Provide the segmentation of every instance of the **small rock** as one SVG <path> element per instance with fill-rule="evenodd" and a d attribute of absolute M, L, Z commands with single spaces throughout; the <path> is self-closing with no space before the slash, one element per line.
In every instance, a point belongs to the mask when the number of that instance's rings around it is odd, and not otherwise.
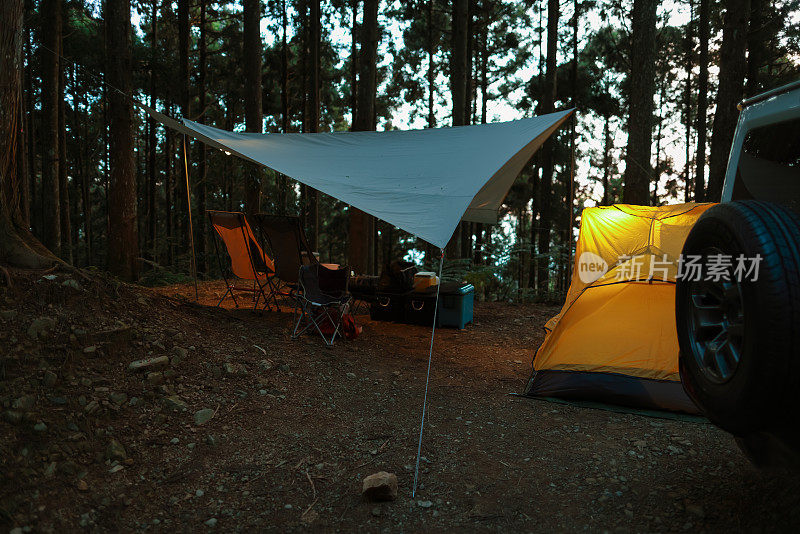
<path fill-rule="evenodd" d="M 126 393 L 122 392 L 112 392 L 109 396 L 110 401 L 115 404 L 120 405 L 126 402 L 128 398 Z"/>
<path fill-rule="evenodd" d="M 109 442 L 106 448 L 105 454 L 105 458 L 109 460 L 124 460 L 127 458 L 127 454 L 122 444 L 117 440 L 112 438 Z"/>
<path fill-rule="evenodd" d="M 363 480 L 362 493 L 362 497 L 366 500 L 371 502 L 388 501 L 392 501 L 396 499 L 398 494 L 398 482 L 395 474 L 382 471 L 368 476 Z"/>
<path fill-rule="evenodd" d="M 82 479 L 77 482 L 76 486 L 79 491 L 88 491 L 88 485 L 86 481 Z"/>
<path fill-rule="evenodd" d="M 214 415 L 214 410 L 208 408 L 204 408 L 195 412 L 194 417 L 194 421 L 197 426 L 202 425 L 209 421 Z"/>
<path fill-rule="evenodd" d="M 118 464 L 110 468 L 108 472 L 111 474 L 116 473 L 124 469 L 124 466 L 120 464 Z"/>
<path fill-rule="evenodd" d="M 171 360 L 171 365 L 176 366 L 188 356 L 188 350 L 179 346 L 175 346 L 173 349 L 173 356 Z"/>
<path fill-rule="evenodd" d="M 97 346 L 93 345 L 92 346 L 88 346 L 83 349 L 83 353 L 86 354 L 91 354 L 96 352 L 97 348 Z"/>
<path fill-rule="evenodd" d="M 148 372 L 146 378 L 149 385 L 154 387 L 159 385 L 163 383 L 164 379 L 164 375 L 160 372 Z"/>
<path fill-rule="evenodd" d="M 180 397 L 176 395 L 165 397 L 162 401 L 163 405 L 168 409 L 175 411 L 185 411 L 188 409 L 188 405 Z"/>
<path fill-rule="evenodd" d="M 165 366 L 169 364 L 169 358 L 166 356 L 158 356 L 156 357 L 148 358 L 131 362 L 128 367 L 129 370 L 136 371 L 161 367 Z"/>
<path fill-rule="evenodd" d="M 349 372 L 346 375 L 347 377 L 351 379 L 355 379 L 356 377 L 355 373 Z"/>
<path fill-rule="evenodd" d="M 274 368 L 274 364 L 271 360 L 267 359 L 263 359 L 258 362 L 258 366 L 260 371 L 265 372 L 272 370 Z"/>
<path fill-rule="evenodd" d="M 217 523 L 217 519 L 213 517 L 204 522 L 205 525 L 209 527 L 215 527 Z"/>
<path fill-rule="evenodd" d="M 45 371 L 42 382 L 44 386 L 48 387 L 52 387 L 56 384 L 57 380 L 57 375 L 51 371 L 47 370 L 49 371 Z"/>
<path fill-rule="evenodd" d="M 71 288 L 79 291 L 81 290 L 81 286 L 80 285 L 76 280 L 72 279 L 68 279 L 61 283 L 62 286 Z"/>
<path fill-rule="evenodd" d="M 196 489 L 195 495 L 198 497 L 202 497 L 204 495 L 204 491 L 202 489 L 198 489 L 197 491 Z"/>
<path fill-rule="evenodd" d="M 35 405 L 35 398 L 30 395 L 24 395 L 14 400 L 12 404 L 12 408 L 18 410 L 25 411 L 29 411 L 33 409 Z"/>
<path fill-rule="evenodd" d="M 205 443 L 210 446 L 212 447 L 216 447 L 218 445 L 218 441 L 217 440 L 214 436 L 209 434 L 205 438 Z"/>
<path fill-rule="evenodd" d="M 380 517 L 382 512 L 380 507 L 375 507 L 371 510 L 371 514 L 375 517 Z"/>
<path fill-rule="evenodd" d="M 47 430 L 47 427 L 45 423 L 40 421 L 34 425 L 33 430 L 39 432 L 43 432 Z"/>
<path fill-rule="evenodd" d="M 55 319 L 46 317 L 42 317 L 34 320 L 29 327 L 27 331 L 28 336 L 32 339 L 35 340 L 48 337 L 55 327 L 56 323 Z"/>
<path fill-rule="evenodd" d="M 430 501 L 425 501 L 419 500 L 418 502 L 417 500 L 417 505 L 422 508 L 431 508 L 433 505 L 434 504 Z"/>
<path fill-rule="evenodd" d="M 178 444 L 180 440 L 176 437 L 175 437 L 170 440 L 171 445 L 172 444 Z"/>
<path fill-rule="evenodd" d="M 94 413 L 99 407 L 99 403 L 95 400 L 93 400 L 87 404 L 84 409 L 84 410 L 87 414 L 91 414 Z"/>
<path fill-rule="evenodd" d="M 243 365 L 229 362 L 225 362 L 223 365 L 223 369 L 225 373 L 229 375 L 234 376 L 246 375 L 247 372 Z"/>

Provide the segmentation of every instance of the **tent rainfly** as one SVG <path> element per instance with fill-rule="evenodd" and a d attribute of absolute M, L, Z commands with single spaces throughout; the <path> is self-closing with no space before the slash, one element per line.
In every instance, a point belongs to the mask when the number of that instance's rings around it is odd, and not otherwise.
<path fill-rule="evenodd" d="M 156 121 L 216 148 L 284 174 L 407 231 L 440 248 L 444 248 L 461 220 L 490 223 L 497 223 L 497 211 L 516 178 L 533 155 L 574 111 L 568 110 L 516 121 L 447 128 L 402 131 L 264 134 L 232 132 L 197 123 L 187 119 L 175 120 L 137 102 Z"/>
<path fill-rule="evenodd" d="M 545 324 L 546 335 L 534 358 L 532 375 L 526 389 L 526 395 L 596 401 L 646 408 L 697 413 L 697 408 L 683 391 L 678 370 L 678 344 L 674 313 L 675 283 L 682 247 L 694 223 L 711 204 L 687 204 L 656 207 L 623 205 L 588 208 L 582 212 L 573 273 L 565 304 L 559 313 Z"/>

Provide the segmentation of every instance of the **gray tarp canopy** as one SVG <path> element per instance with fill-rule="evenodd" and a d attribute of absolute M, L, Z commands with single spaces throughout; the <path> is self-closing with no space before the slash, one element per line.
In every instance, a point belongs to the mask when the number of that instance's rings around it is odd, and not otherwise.
<path fill-rule="evenodd" d="M 230 132 L 184 119 L 180 122 L 137 103 L 157 121 L 216 148 L 277 171 L 409 232 L 440 248 L 444 248 L 461 220 L 494 223 L 500 206 L 519 173 L 546 139 L 569 117 L 573 109 L 516 121 L 456 127 L 403 131 L 263 134 Z"/>

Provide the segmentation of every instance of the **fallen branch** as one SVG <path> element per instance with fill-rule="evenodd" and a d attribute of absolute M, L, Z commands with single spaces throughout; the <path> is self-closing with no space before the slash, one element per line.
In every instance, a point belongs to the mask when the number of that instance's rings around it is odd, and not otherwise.
<path fill-rule="evenodd" d="M 315 503 L 316 501 L 317 496 L 315 486 L 312 478 L 309 473 L 307 468 L 306 467 L 305 472 L 306 477 L 310 484 L 312 489 L 314 500 Z M 312 505 L 313 507 L 313 502 Z"/>

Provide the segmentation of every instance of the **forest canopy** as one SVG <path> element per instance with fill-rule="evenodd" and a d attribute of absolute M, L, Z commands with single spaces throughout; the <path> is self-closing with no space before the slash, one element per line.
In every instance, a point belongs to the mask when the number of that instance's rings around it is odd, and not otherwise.
<path fill-rule="evenodd" d="M 800 65 L 800 0 L 675 0 L 510 1 L 504 0 L 328 0 L 159 1 L 9 0 L 3 3 L 2 52 L 2 209 L 0 213 L 0 262 L 34 268 L 56 260 L 109 270 L 121 278 L 155 284 L 179 280 L 192 273 L 190 242 L 194 238 L 197 274 L 206 279 L 220 276 L 206 209 L 299 215 L 312 247 L 328 260 L 374 274 L 388 260 L 405 258 L 431 265 L 440 255 L 423 241 L 282 175 L 226 155 L 163 128 L 130 104 L 131 97 L 163 113 L 229 130 L 259 132 L 355 131 L 444 127 L 519 119 L 571 107 L 579 109 L 574 126 L 562 129 L 525 167 L 502 206 L 500 225 L 462 223 L 447 248 L 446 273 L 470 279 L 486 299 L 552 299 L 565 291 L 569 281 L 571 249 L 582 207 L 622 202 L 648 205 L 718 200 L 737 116 L 736 104 L 743 98 L 797 79 Z"/>

